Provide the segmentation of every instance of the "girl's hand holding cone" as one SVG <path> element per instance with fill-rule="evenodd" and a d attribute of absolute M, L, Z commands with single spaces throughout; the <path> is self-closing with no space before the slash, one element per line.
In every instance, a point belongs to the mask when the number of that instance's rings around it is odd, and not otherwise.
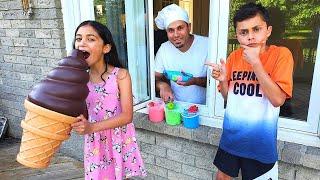
<path fill-rule="evenodd" d="M 75 132 L 76 131 L 79 135 L 80 133 L 80 135 L 89 134 L 93 132 L 92 129 L 92 124 L 88 122 L 88 121 L 81 113 L 81 115 L 77 117 L 77 120 L 79 120 L 71 125 L 71 126 Z"/>

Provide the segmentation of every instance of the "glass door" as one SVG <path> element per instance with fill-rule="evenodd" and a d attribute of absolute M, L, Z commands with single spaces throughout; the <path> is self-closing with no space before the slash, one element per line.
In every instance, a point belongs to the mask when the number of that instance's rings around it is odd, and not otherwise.
<path fill-rule="evenodd" d="M 94 9 L 95 19 L 108 27 L 112 33 L 118 52 L 119 57 L 123 65 L 128 68 L 131 76 L 133 89 L 134 101 L 134 105 L 140 104 L 151 99 L 150 80 L 149 56 L 148 39 L 148 16 L 146 12 L 147 6 L 146 8 L 147 3 L 145 1 L 137 0 L 94 0 Z"/>

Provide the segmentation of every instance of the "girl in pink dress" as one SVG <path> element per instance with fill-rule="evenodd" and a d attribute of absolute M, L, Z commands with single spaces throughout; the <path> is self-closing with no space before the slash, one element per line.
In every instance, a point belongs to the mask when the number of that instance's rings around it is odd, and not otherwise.
<path fill-rule="evenodd" d="M 73 129 L 79 134 L 84 135 L 85 139 L 84 146 L 84 157 L 85 179 L 104 180 L 119 180 L 129 178 L 135 176 L 146 176 L 146 173 L 137 143 L 134 126 L 132 122 L 133 114 L 133 99 L 130 74 L 127 70 L 123 69 L 119 61 L 116 48 L 110 32 L 107 27 L 95 21 L 84 21 L 76 28 L 74 48 L 87 52 L 89 56 L 86 60 L 90 68 L 89 72 L 90 80 L 88 84 L 89 94 L 86 100 L 88 111 L 88 120 L 83 115 L 77 116 L 78 121 L 72 125 Z"/>

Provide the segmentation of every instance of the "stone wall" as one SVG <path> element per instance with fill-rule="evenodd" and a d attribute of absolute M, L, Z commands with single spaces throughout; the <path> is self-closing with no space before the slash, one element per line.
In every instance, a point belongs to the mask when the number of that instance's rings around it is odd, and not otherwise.
<path fill-rule="evenodd" d="M 20 121 L 24 118 L 25 112 L 23 105 L 24 99 L 33 86 L 43 78 L 52 67 L 56 66 L 58 60 L 65 55 L 65 45 L 61 5 L 60 0 L 31 0 L 34 14 L 30 17 L 23 14 L 21 0 L 0 0 L 0 107 L 1 111 L 9 120 L 9 135 L 16 137 L 21 137 Z"/>

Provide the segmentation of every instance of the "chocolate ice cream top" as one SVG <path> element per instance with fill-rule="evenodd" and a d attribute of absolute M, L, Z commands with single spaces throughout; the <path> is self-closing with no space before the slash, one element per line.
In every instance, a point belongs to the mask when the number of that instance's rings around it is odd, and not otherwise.
<path fill-rule="evenodd" d="M 83 52 L 78 50 L 73 50 L 71 56 L 66 57 L 59 61 L 58 66 L 52 70 L 48 73 L 47 77 L 34 87 L 28 96 L 28 100 L 35 104 L 53 111 L 67 115 L 75 117 L 79 116 L 81 114 L 87 115 L 87 110 L 85 101 L 88 95 L 89 91 L 87 85 L 89 79 L 89 75 L 87 71 L 89 67 L 85 60 L 89 56 L 88 53 Z"/>

